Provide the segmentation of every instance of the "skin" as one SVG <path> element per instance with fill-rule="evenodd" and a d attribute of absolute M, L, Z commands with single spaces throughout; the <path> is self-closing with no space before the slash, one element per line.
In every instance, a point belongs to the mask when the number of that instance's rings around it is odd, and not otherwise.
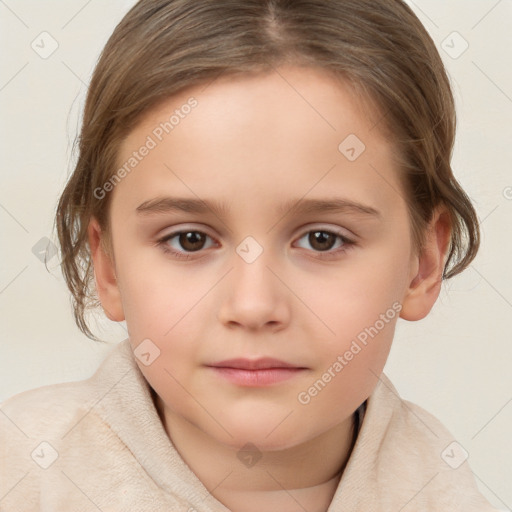
<path fill-rule="evenodd" d="M 372 393 L 388 357 L 398 314 L 307 404 L 299 403 L 298 394 L 307 390 L 349 347 L 357 335 L 398 302 L 402 306 L 400 317 L 416 321 L 427 315 L 438 296 L 450 235 L 448 216 L 443 209 L 436 211 L 427 231 L 425 248 L 418 254 L 411 239 L 410 222 L 391 143 L 374 128 L 379 115 L 355 101 L 348 88 L 323 71 L 288 66 L 271 73 L 240 77 L 222 77 L 206 87 L 196 86 L 168 99 L 146 114 L 121 145 L 118 162 L 121 166 L 146 140 L 154 128 L 194 95 L 199 104 L 112 190 L 110 219 L 112 258 L 100 243 L 104 235 L 94 217 L 89 224 L 89 239 L 99 297 L 109 319 L 126 322 L 133 349 L 148 337 L 160 350 L 160 356 L 148 367 L 136 361 L 145 377 L 158 394 L 156 404 L 165 428 L 181 456 L 215 498 L 234 511 L 297 510 L 297 502 L 310 512 L 327 510 L 353 446 L 354 412 Z M 206 364 L 236 357 L 256 358 L 262 356 L 274 357 L 305 368 L 290 380 L 261 389 L 238 386 L 215 374 Z M 207 213 L 171 212 L 141 215 L 135 209 L 144 201 L 167 196 L 226 202 L 223 216 Z M 310 213 L 278 212 L 278 207 L 287 202 L 303 199 L 343 198 L 377 209 L 379 216 L 350 211 Z M 176 237 L 164 243 L 171 249 L 189 255 L 188 261 L 166 253 L 156 241 L 181 229 L 208 234 L 198 252 Z M 367 147 L 352 163 L 337 148 L 349 134 L 355 134 Z M 264 250 L 254 262 L 248 264 L 235 250 L 246 237 L 251 235 Z M 238 450 L 250 441 L 263 456 L 250 468 L 237 459 Z M 317 231 L 334 233 L 323 246 L 307 235 Z M 356 243 L 344 246 L 337 232 Z"/>

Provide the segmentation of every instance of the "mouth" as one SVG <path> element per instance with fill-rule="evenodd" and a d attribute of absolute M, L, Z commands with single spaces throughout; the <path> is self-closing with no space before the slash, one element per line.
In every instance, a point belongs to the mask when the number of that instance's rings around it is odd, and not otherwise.
<path fill-rule="evenodd" d="M 276 384 L 290 379 L 306 371 L 306 367 L 297 366 L 274 358 L 262 358 L 254 360 L 238 358 L 223 361 L 207 365 L 207 367 L 212 369 L 218 376 L 227 380 L 236 385 L 250 387 L 261 387 Z"/>

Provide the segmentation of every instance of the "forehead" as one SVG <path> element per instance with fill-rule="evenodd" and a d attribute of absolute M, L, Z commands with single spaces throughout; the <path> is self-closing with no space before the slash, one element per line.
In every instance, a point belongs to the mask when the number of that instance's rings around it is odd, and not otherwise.
<path fill-rule="evenodd" d="M 296 125 L 295 121 L 300 118 L 309 121 L 310 132 L 323 130 L 340 131 L 351 129 L 362 134 L 368 129 L 372 132 L 372 137 L 383 142 L 387 142 L 379 130 L 384 127 L 382 113 L 376 102 L 364 94 L 359 94 L 349 81 L 326 69 L 289 65 L 280 67 L 268 72 L 239 73 L 223 75 L 212 80 L 189 87 L 155 105 L 143 115 L 136 129 L 131 135 L 137 136 L 136 132 L 146 132 L 163 121 L 169 120 L 172 114 L 184 106 L 193 96 L 200 106 L 201 116 L 196 116 L 203 127 L 214 128 L 221 125 L 224 130 L 229 126 L 235 131 L 237 127 L 263 120 L 268 132 L 275 124 L 292 130 L 305 127 Z M 197 127 L 193 120 L 186 123 Z M 276 117 L 284 112 L 285 116 Z"/>
<path fill-rule="evenodd" d="M 313 192 L 326 193 L 335 190 L 363 196 L 377 204 L 396 194 L 399 184 L 393 158 L 392 146 L 376 127 L 379 116 L 373 105 L 360 100 L 342 81 L 323 71 L 310 68 L 286 67 L 265 74 L 224 76 L 209 83 L 191 87 L 167 99 L 149 111 L 121 145 L 118 158 L 118 168 L 136 158 L 135 164 L 113 193 L 115 197 L 122 194 L 131 207 L 164 192 L 193 196 L 245 197 L 248 208 L 250 198 L 256 195 L 268 202 L 299 196 Z M 143 157 L 133 155 L 145 146 L 151 147 Z"/>

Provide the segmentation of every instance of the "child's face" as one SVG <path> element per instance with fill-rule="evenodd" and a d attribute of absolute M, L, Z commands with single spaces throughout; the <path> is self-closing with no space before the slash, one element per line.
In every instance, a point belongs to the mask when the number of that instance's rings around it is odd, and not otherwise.
<path fill-rule="evenodd" d="M 288 448 L 350 421 L 351 414 L 371 394 L 388 356 L 400 307 L 407 299 L 409 286 L 419 267 L 412 245 L 408 212 L 389 143 L 380 136 L 375 113 L 371 120 L 357 108 L 347 90 L 319 71 L 283 68 L 277 73 L 247 78 L 223 78 L 178 94 L 147 115 L 122 144 L 118 166 L 122 165 L 151 139 L 156 143 L 112 192 L 111 217 L 116 282 L 99 291 L 104 307 L 116 321 L 125 318 L 134 350 L 146 338 L 159 348 L 160 354 L 149 366 L 137 362 L 164 405 L 167 421 L 195 426 L 209 436 L 234 447 L 250 442 L 262 449 Z M 284 379 L 271 384 L 263 380 L 259 385 L 229 379 L 233 372 L 215 370 L 208 365 L 235 358 L 256 359 L 264 357 L 275 358 L 302 369 L 269 373 Z M 223 205 L 223 211 L 136 211 L 141 204 L 168 197 Z M 312 201 L 342 200 L 363 206 L 336 210 L 291 212 L 290 205 L 305 205 Z M 179 121 L 168 134 L 156 128 L 177 110 Z M 192 233 L 186 238 L 177 236 L 158 246 L 156 241 L 180 230 Z M 191 256 L 187 261 L 164 251 L 164 247 Z M 339 145 L 352 133 L 366 146 L 364 152 L 352 136 L 340 150 Z M 198 101 L 196 107 L 180 109 L 192 96 Z M 345 246 L 336 233 L 354 242 Z"/>

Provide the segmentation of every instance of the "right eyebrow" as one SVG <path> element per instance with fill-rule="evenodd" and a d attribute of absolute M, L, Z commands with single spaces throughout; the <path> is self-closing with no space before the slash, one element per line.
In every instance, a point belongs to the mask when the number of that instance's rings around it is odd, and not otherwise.
<path fill-rule="evenodd" d="M 227 204 L 215 201 L 203 201 L 199 199 L 171 197 L 158 197 L 143 202 L 136 209 L 137 214 L 144 215 L 149 215 L 163 213 L 169 213 L 175 211 L 203 214 L 212 212 L 219 217 L 224 217 L 228 211 Z"/>

